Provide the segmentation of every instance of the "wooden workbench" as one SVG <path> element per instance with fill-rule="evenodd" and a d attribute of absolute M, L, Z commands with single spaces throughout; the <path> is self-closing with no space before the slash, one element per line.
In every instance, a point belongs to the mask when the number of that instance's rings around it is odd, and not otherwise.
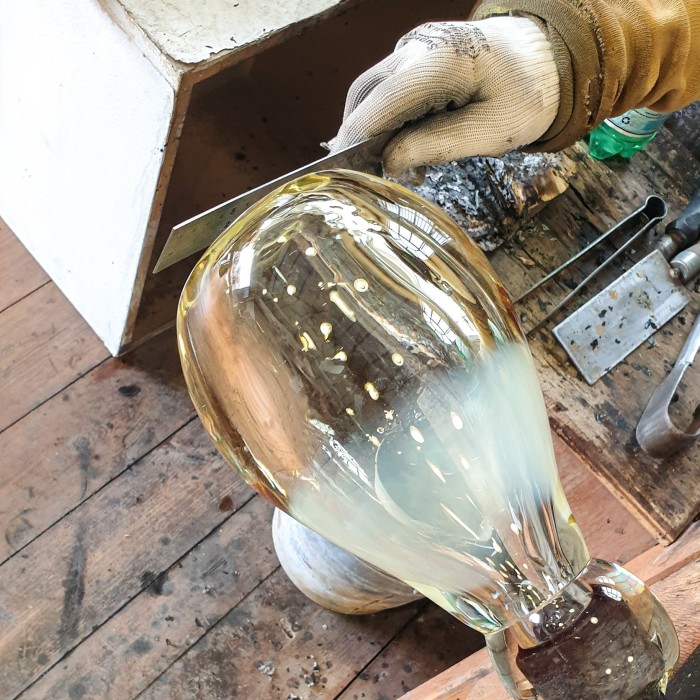
<path fill-rule="evenodd" d="M 552 429 L 584 464 L 591 468 L 660 543 L 625 564 L 651 586 L 673 617 L 681 643 L 681 663 L 700 643 L 700 522 L 688 527 L 700 511 L 700 441 L 686 451 L 663 461 L 653 460 L 639 449 L 634 434 L 636 424 L 653 390 L 668 373 L 700 309 L 700 280 L 690 285 L 694 302 L 627 358 L 625 362 L 592 386 L 587 385 L 549 331 L 551 323 L 530 338 L 548 407 Z M 648 194 L 662 195 L 669 207 L 668 223 L 679 213 L 700 184 L 700 102 L 674 116 L 651 145 L 628 162 L 619 159 L 600 163 L 588 157 L 586 145 L 578 144 L 567 152 L 577 165 L 568 190 L 534 217 L 514 240 L 491 255 L 491 260 L 514 298 L 640 204 Z M 494 672 L 484 648 L 403 697 L 407 700 L 463 700 L 467 698 L 505 700 L 509 697 Z M 553 284 L 518 307 L 526 328 L 570 289 L 564 283 Z M 700 401 L 700 373 L 697 365 L 687 373 L 681 386 L 685 403 L 676 418 L 687 419 Z M 607 284 L 647 251 L 643 246 L 620 265 L 616 265 L 587 291 L 590 295 Z M 599 260 L 594 256 L 566 281 L 583 277 Z"/>
<path fill-rule="evenodd" d="M 549 330 L 553 323 L 529 337 L 549 409 L 552 427 L 632 509 L 654 536 L 665 542 L 672 542 L 694 518 L 700 509 L 700 441 L 684 452 L 663 461 L 653 460 L 638 448 L 634 433 L 638 420 L 653 391 L 669 372 L 700 309 L 700 278 L 690 284 L 694 302 L 609 373 L 591 387 L 581 377 Z M 659 230 L 682 211 L 689 198 L 700 186 L 700 163 L 690 149 L 698 145 L 680 126 L 675 134 L 666 129 L 633 160 L 600 163 L 588 157 L 586 147 L 579 144 L 569 152 L 579 163 L 568 190 L 536 216 L 528 233 L 492 255 L 493 264 L 514 296 L 579 250 L 587 242 L 641 205 L 647 195 L 658 194 L 668 203 L 669 215 Z M 599 262 L 595 254 L 589 260 L 519 306 L 526 327 L 551 304 L 570 291 L 566 284 L 577 280 Z M 700 377 L 697 368 L 686 373 L 677 407 L 687 424 L 700 399 Z M 581 301 L 610 282 L 650 249 L 642 244 L 635 252 L 603 273 L 600 284 L 593 283 Z M 700 108 L 693 110 L 700 120 Z"/>

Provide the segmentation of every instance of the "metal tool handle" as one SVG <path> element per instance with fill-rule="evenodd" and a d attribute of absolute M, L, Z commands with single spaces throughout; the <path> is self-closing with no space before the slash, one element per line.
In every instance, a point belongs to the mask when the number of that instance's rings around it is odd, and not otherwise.
<path fill-rule="evenodd" d="M 700 314 L 699 314 L 675 364 L 674 369 L 681 366 L 685 369 L 692 363 L 695 357 L 700 350 Z"/>
<path fill-rule="evenodd" d="M 671 455 L 689 445 L 700 436 L 700 415 L 696 413 L 687 431 L 682 431 L 675 426 L 669 417 L 668 409 L 686 370 L 700 350 L 700 316 L 699 314 L 673 368 L 669 374 L 655 390 L 641 417 L 636 429 L 636 437 L 639 444 L 646 453 L 653 457 L 660 459 Z"/>
<path fill-rule="evenodd" d="M 646 216 L 650 218 L 653 216 L 663 218 L 666 213 L 666 207 L 665 202 L 655 195 L 651 195 L 646 199 L 644 204 L 617 223 L 590 243 L 575 255 L 543 278 L 514 300 L 514 304 L 520 301 L 578 260 L 595 247 L 613 234 L 626 224 L 640 216 Z M 659 215 L 653 213 L 663 210 L 663 213 Z"/>
<path fill-rule="evenodd" d="M 669 223 L 666 229 L 665 234 L 659 244 L 659 248 L 668 260 L 678 250 L 684 249 L 695 243 L 700 237 L 700 189 L 692 198 L 687 206 L 677 219 Z"/>
<path fill-rule="evenodd" d="M 688 282 L 700 273 L 700 242 L 677 254 L 670 262 L 671 267 L 677 277 L 684 283 Z"/>
<path fill-rule="evenodd" d="M 596 268 L 562 300 L 556 305 L 528 331 L 528 335 L 538 329 L 560 310 L 566 306 L 577 294 L 585 286 L 614 260 L 623 253 L 646 232 L 663 219 L 667 212 L 667 208 L 664 200 L 657 196 L 651 195 L 646 200 L 644 205 L 624 219 L 620 224 L 624 223 L 639 215 L 645 215 L 649 220 L 622 245 Z M 599 242 L 608 237 L 617 227 L 613 227 L 586 248 L 548 276 L 550 279 L 555 274 L 564 269 Z M 546 278 L 530 290 L 526 294 L 541 285 Z"/>

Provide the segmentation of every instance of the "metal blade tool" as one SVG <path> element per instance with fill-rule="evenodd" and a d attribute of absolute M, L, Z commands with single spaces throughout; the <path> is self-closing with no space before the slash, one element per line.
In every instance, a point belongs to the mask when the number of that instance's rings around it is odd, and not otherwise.
<path fill-rule="evenodd" d="M 691 296 L 676 273 L 658 250 L 654 250 L 553 329 L 553 333 L 588 383 L 592 384 L 614 367 L 684 308 L 691 301 Z"/>
<path fill-rule="evenodd" d="M 641 417 L 636 430 L 637 441 L 644 451 L 652 457 L 663 458 L 671 455 L 690 445 L 700 437 L 700 405 L 696 408 L 694 416 L 686 430 L 679 429 L 669 417 L 669 407 L 675 396 L 684 374 L 700 350 L 700 316 L 699 314 L 672 370 L 666 378 L 658 387 L 653 394 Z"/>
<path fill-rule="evenodd" d="M 173 228 L 152 273 L 157 273 L 187 257 L 206 248 L 247 209 L 260 199 L 291 180 L 309 173 L 332 168 L 344 168 L 379 174 L 381 170 L 381 153 L 395 132 L 388 132 L 371 138 L 337 153 L 329 155 L 279 177 L 206 211 L 179 224 Z"/>

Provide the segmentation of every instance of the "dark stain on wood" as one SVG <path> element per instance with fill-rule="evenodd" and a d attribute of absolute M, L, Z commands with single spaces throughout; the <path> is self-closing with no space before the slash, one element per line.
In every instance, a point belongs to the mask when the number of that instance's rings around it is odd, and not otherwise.
<path fill-rule="evenodd" d="M 160 596 L 166 594 L 166 585 L 168 582 L 167 572 L 157 574 L 151 571 L 145 571 L 141 576 L 141 584 L 152 596 Z"/>
<path fill-rule="evenodd" d="M 27 516 L 34 509 L 28 508 L 23 508 L 17 515 L 13 517 L 7 525 L 5 532 L 5 541 L 10 549 L 14 549 L 18 542 L 22 541 L 27 533 L 33 529 L 33 525 Z"/>
<path fill-rule="evenodd" d="M 230 512 L 233 508 L 233 504 L 232 500 L 229 496 L 225 496 L 219 503 L 219 510 L 223 512 Z"/>
<path fill-rule="evenodd" d="M 85 596 L 85 567 L 86 559 L 83 528 L 79 523 L 75 532 L 73 545 L 68 564 L 68 571 L 63 583 L 64 592 L 60 626 L 58 636 L 61 644 L 66 646 L 71 645 L 78 636 L 79 626 L 83 601 Z"/>
<path fill-rule="evenodd" d="M 90 691 L 88 687 L 84 684 L 79 681 L 78 682 L 71 684 L 68 690 L 68 696 L 70 700 L 82 700 L 90 695 Z"/>
<path fill-rule="evenodd" d="M 80 436 L 75 440 L 74 444 L 78 457 L 78 463 L 80 475 L 80 498 L 82 499 L 87 491 L 90 465 L 91 461 L 90 456 L 90 440 L 84 436 Z"/>
<path fill-rule="evenodd" d="M 142 656 L 146 654 L 153 649 L 152 645 L 150 641 L 144 637 L 139 637 L 130 645 L 129 650 L 138 655 Z"/>

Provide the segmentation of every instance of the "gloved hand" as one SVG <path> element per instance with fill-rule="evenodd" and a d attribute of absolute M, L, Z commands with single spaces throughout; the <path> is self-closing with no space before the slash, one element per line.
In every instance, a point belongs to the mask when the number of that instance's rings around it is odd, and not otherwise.
<path fill-rule="evenodd" d="M 399 41 L 394 52 L 355 80 L 348 93 L 342 125 L 336 138 L 329 143 L 333 153 L 374 135 L 401 128 L 383 151 L 384 168 L 389 175 L 399 176 L 408 169 L 476 155 L 499 156 L 520 146 L 532 143 L 545 133 L 556 116 L 559 103 L 559 77 L 551 46 L 541 29 L 532 20 L 508 16 L 470 22 L 429 23 L 412 30 Z"/>

